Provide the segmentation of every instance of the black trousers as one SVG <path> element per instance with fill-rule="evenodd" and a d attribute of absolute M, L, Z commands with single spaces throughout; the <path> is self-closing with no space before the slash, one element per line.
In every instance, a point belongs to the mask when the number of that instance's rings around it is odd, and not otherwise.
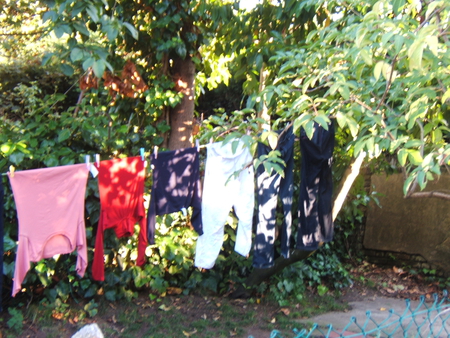
<path fill-rule="evenodd" d="M 291 128 L 280 136 L 276 150 L 280 151 L 281 157 L 286 165 L 284 168 L 284 178 L 274 171 L 270 174 L 266 172 L 264 166 L 259 166 L 256 171 L 257 191 L 257 217 L 256 234 L 253 261 L 253 266 L 257 268 L 268 268 L 273 266 L 274 262 L 274 244 L 276 237 L 276 214 L 278 202 L 280 199 L 284 215 L 281 227 L 281 253 L 286 259 L 289 255 L 289 246 L 290 242 L 292 221 L 293 185 L 293 167 L 294 165 L 293 152 L 295 136 Z M 259 142 L 257 150 L 258 156 L 266 155 L 273 149 Z"/>
<path fill-rule="evenodd" d="M 300 141 L 302 161 L 298 216 L 299 220 L 296 248 L 303 250 L 316 250 L 321 242 L 328 242 L 332 240 L 334 231 L 332 216 L 332 191 L 333 187 L 332 176 L 332 156 L 334 147 L 335 135 L 335 131 L 333 123 L 329 124 L 328 131 L 315 122 L 313 136 L 311 140 L 306 136 L 306 131 L 302 128 L 300 132 Z"/>

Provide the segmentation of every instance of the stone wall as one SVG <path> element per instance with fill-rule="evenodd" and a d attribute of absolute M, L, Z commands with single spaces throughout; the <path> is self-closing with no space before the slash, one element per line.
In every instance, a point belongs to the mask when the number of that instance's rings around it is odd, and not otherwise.
<path fill-rule="evenodd" d="M 442 272 L 446 275 L 450 275 L 450 201 L 434 198 L 414 198 L 404 199 L 403 194 L 403 178 L 401 174 L 387 175 L 371 175 L 371 182 L 372 190 L 378 192 L 381 209 L 373 201 L 369 204 L 364 232 L 363 245 L 366 254 L 371 261 L 379 263 L 404 264 L 420 268 L 435 269 Z M 442 175 L 439 179 L 428 183 L 426 190 L 450 190 L 450 175 Z"/>

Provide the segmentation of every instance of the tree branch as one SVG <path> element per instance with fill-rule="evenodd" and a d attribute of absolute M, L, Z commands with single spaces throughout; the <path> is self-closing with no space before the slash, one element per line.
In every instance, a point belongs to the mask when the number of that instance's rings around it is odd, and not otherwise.
<path fill-rule="evenodd" d="M 437 191 L 430 191 L 428 192 L 415 192 L 408 195 L 404 198 L 436 198 L 440 199 L 449 200 L 450 202 L 450 193 L 446 193 Z"/>

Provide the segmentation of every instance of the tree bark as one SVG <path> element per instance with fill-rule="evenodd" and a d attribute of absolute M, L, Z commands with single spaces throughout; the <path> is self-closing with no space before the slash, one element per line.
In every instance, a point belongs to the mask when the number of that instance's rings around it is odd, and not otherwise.
<path fill-rule="evenodd" d="M 237 287 L 230 295 L 231 298 L 249 298 L 251 295 L 251 289 L 262 282 L 275 274 L 280 272 L 286 267 L 292 264 L 303 260 L 314 254 L 315 251 L 307 251 L 295 249 L 291 253 L 290 257 L 286 259 L 282 256 L 276 259 L 273 267 L 265 269 L 258 269 L 254 268 L 243 284 L 237 286 Z M 346 171 L 343 178 L 343 182 L 340 186 L 339 192 L 334 202 L 332 214 L 334 220 L 342 207 L 344 198 L 348 193 L 351 187 L 359 174 L 363 161 L 365 157 L 365 153 L 358 156 L 350 165 Z"/>
<path fill-rule="evenodd" d="M 177 91 L 183 93 L 182 101 L 175 107 L 170 110 L 170 124 L 171 130 L 168 144 L 168 148 L 172 150 L 184 148 L 193 146 L 191 138 L 192 134 L 194 111 L 195 106 L 194 97 L 195 92 L 194 88 L 195 68 L 194 63 L 190 57 L 186 57 L 185 59 L 175 58 L 173 62 L 172 72 L 175 83 L 175 87 Z"/>

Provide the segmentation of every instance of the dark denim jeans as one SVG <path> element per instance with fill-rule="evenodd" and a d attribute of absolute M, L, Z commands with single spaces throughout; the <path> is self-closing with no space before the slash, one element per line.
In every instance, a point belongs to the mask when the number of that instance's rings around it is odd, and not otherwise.
<path fill-rule="evenodd" d="M 263 166 L 259 166 L 256 173 L 257 183 L 257 203 L 258 209 L 256 217 L 257 222 L 253 261 L 254 268 L 268 268 L 274 265 L 274 245 L 276 238 L 276 213 L 278 202 L 280 199 L 284 215 L 281 230 L 281 253 L 286 259 L 289 255 L 289 247 L 291 234 L 292 216 L 293 190 L 293 171 L 294 163 L 293 152 L 295 136 L 291 128 L 280 136 L 276 150 L 280 151 L 281 157 L 286 164 L 284 171 L 284 178 L 274 171 L 270 174 L 266 172 Z M 266 155 L 273 149 L 261 143 L 257 147 L 258 156 Z"/>
<path fill-rule="evenodd" d="M 307 136 L 303 127 L 300 132 L 300 141 L 302 161 L 301 174 L 301 178 L 298 215 L 299 217 L 299 224 L 296 248 L 303 250 L 316 250 L 321 242 L 328 242 L 332 240 L 334 228 L 332 217 L 332 190 L 333 186 L 332 177 L 332 156 L 334 147 L 335 135 L 335 130 L 332 122 L 327 131 L 317 123 L 314 126 L 315 130 L 311 141 Z"/>
<path fill-rule="evenodd" d="M 4 233 L 3 226 L 4 228 L 3 220 L 3 216 L 4 196 L 4 192 L 2 182 L 0 177 L 0 313 L 2 310 L 2 290 L 3 276 L 4 278 L 3 271 L 3 264 L 4 244 L 3 245 L 4 238 Z"/>

